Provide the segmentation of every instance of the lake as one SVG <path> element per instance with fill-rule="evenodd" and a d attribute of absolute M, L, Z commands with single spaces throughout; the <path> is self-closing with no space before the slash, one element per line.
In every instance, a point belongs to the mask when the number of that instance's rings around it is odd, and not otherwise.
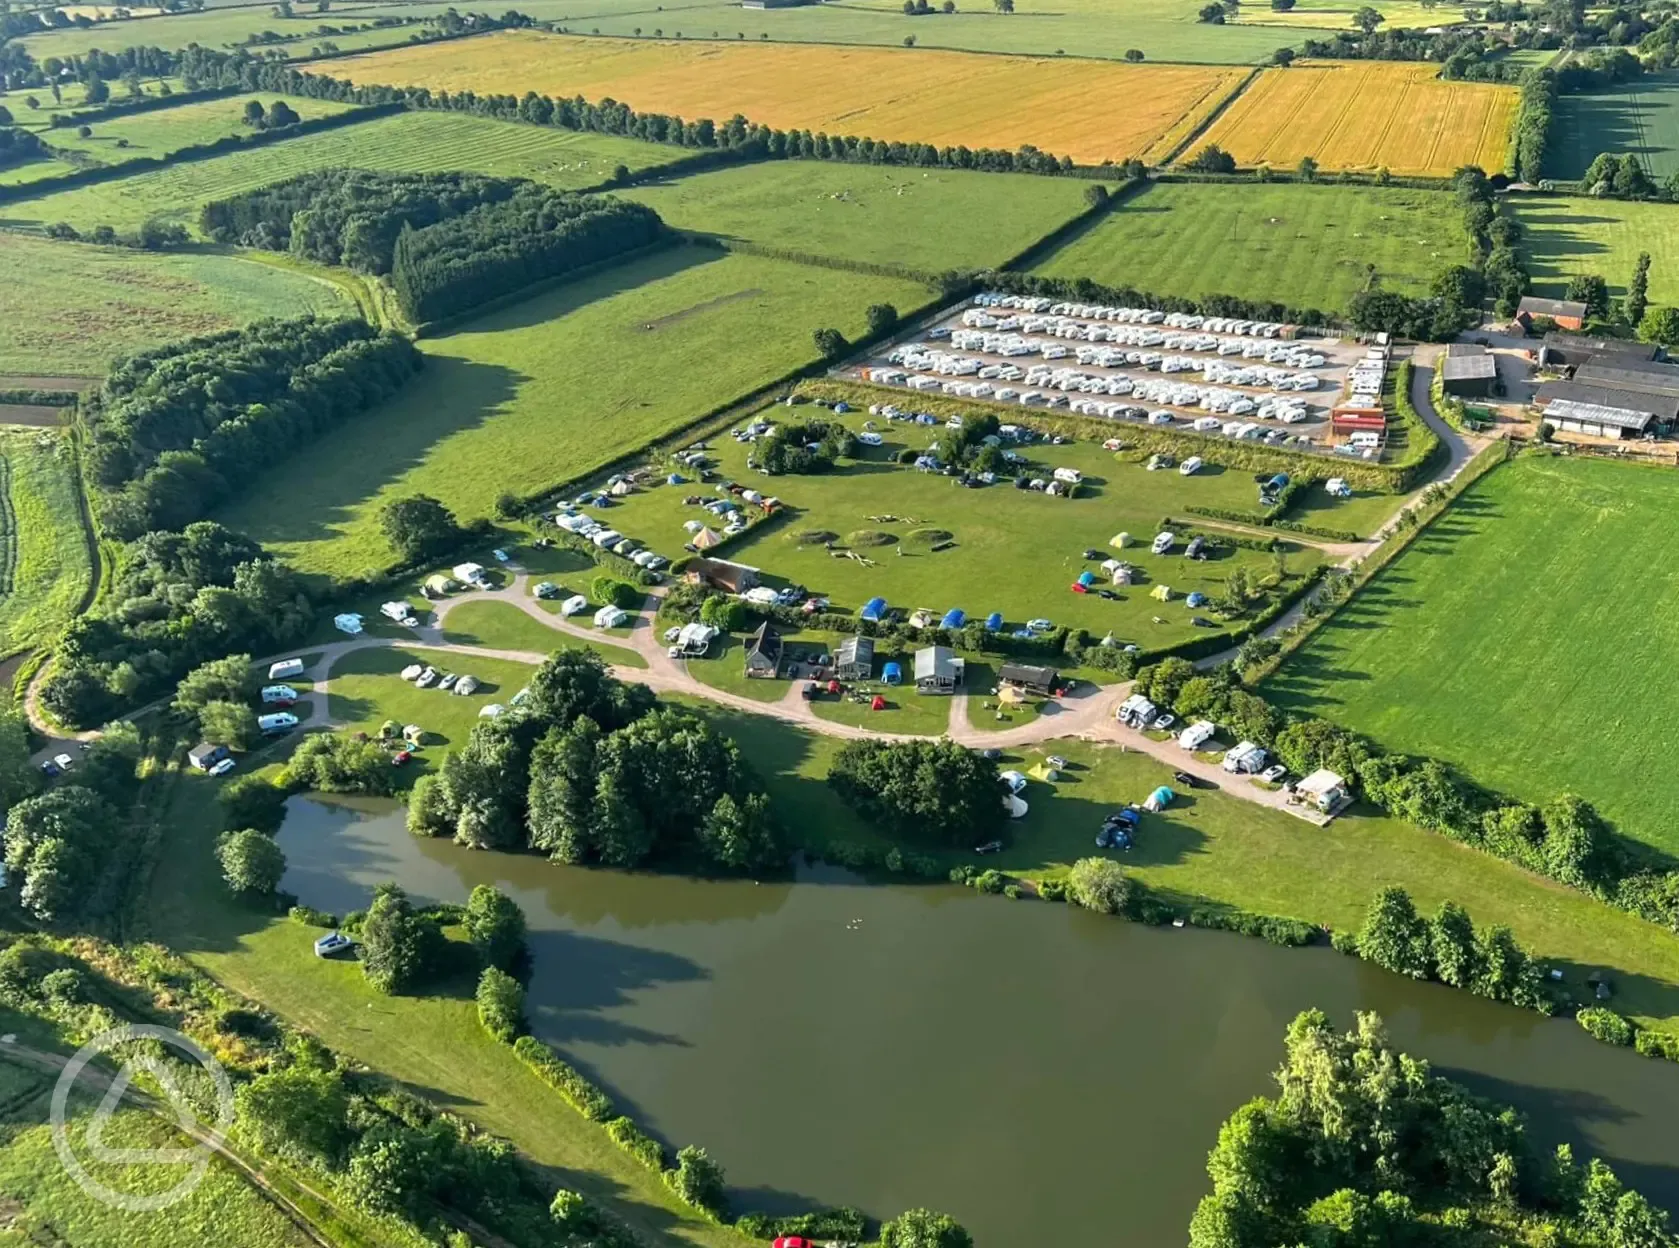
<path fill-rule="evenodd" d="M 417 898 L 460 902 L 477 883 L 496 884 L 523 907 L 535 966 L 527 1006 L 532 1031 L 597 1080 L 623 1109 L 673 1146 L 700 1143 L 725 1167 L 739 1207 L 789 1211 L 815 1204 L 853 1204 L 880 1218 L 920 1205 L 949 1211 L 985 1245 L 1021 1244 L 1119 1226 L 1133 1245 L 1181 1245 L 1195 1203 L 1209 1188 L 1203 1165 L 1222 1121 L 1243 1101 L 1269 1092 L 1287 1024 L 1302 1008 L 1320 1007 L 1344 1030 L 1357 1009 L 1381 1012 L 1397 1045 L 1527 1114 L 1542 1146 L 1563 1140 L 1609 1161 L 1626 1182 L 1679 1209 L 1679 1171 L 1669 1123 L 1679 1120 L 1679 1068 L 1596 1043 L 1571 1021 L 1550 1020 L 1436 985 L 1406 980 L 1323 948 L 1292 950 L 1225 933 L 1149 928 L 1059 905 L 982 896 L 953 886 L 870 885 L 829 867 L 802 870 L 794 882 L 718 881 L 562 867 L 537 858 L 476 852 L 406 833 L 401 807 L 294 797 L 278 839 L 290 864 L 283 886 L 308 904 L 339 913 L 366 905 L 374 883 L 395 879 Z"/>

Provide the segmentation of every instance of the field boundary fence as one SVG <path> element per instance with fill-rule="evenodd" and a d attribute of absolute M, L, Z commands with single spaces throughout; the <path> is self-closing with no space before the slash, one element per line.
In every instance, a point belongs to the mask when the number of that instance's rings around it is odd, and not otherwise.
<path fill-rule="evenodd" d="M 1104 198 L 1028 245 L 1024 249 L 995 266 L 997 271 L 1012 271 L 1028 269 L 1096 225 L 1110 213 L 1137 195 L 1149 185 L 1147 177 L 1136 177 L 1124 180 Z"/>
<path fill-rule="evenodd" d="M 689 243 L 726 252 L 784 261 L 831 270 L 912 281 L 942 290 L 942 282 L 937 274 L 904 266 L 856 260 L 801 251 L 796 249 L 775 247 L 741 239 L 730 239 L 695 231 L 678 231 Z"/>
<path fill-rule="evenodd" d="M 1426 496 L 1400 513 L 1374 552 L 1350 566 L 1339 578 L 1339 596 L 1318 613 L 1308 612 L 1300 621 L 1282 634 L 1279 652 L 1242 676 L 1246 685 L 1257 688 L 1279 669 L 1286 660 L 1359 595 L 1364 588 L 1440 518 L 1465 491 L 1512 457 L 1517 445 L 1512 439 L 1500 438 L 1481 450 L 1448 482 L 1440 486 L 1432 498 Z"/>
<path fill-rule="evenodd" d="M 1197 139 L 1204 135 L 1237 99 L 1241 97 L 1263 72 L 1263 67 L 1255 66 L 1243 80 L 1181 140 L 1170 149 L 1157 163 L 1157 167 L 1165 167 L 1188 151 Z"/>

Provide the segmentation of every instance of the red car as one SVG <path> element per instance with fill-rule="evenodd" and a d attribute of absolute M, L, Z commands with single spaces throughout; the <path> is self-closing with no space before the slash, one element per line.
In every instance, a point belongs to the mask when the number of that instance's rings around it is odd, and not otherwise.
<path fill-rule="evenodd" d="M 804 1237 L 798 1236 L 779 1237 L 773 1241 L 772 1248 L 815 1248 L 814 1242 Z"/>
<path fill-rule="evenodd" d="M 400 766 L 410 762 L 413 753 L 407 750 L 403 750 L 396 753 L 393 757 L 393 766 Z"/>

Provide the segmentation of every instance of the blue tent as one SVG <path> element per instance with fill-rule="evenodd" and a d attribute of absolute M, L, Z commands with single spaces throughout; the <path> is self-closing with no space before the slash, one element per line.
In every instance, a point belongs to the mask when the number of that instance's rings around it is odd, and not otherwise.
<path fill-rule="evenodd" d="M 1154 810 L 1164 809 L 1173 799 L 1175 795 L 1169 787 L 1161 786 L 1152 792 L 1148 800 L 1148 807 Z"/>
<path fill-rule="evenodd" d="M 1089 586 L 1095 583 L 1096 578 L 1092 572 L 1087 570 L 1080 573 L 1078 578 L 1078 583 L 1085 586 Z"/>
<path fill-rule="evenodd" d="M 883 665 L 881 680 L 885 685 L 900 685 L 902 681 L 902 668 L 898 662 L 888 662 Z"/>
<path fill-rule="evenodd" d="M 686 483 L 686 479 L 679 474 L 675 473 L 671 473 L 667 478 L 667 484 L 674 486 Z"/>
<path fill-rule="evenodd" d="M 861 620 L 878 622 L 885 617 L 887 609 L 887 600 L 882 597 L 873 597 L 863 607 L 860 613 Z"/>
<path fill-rule="evenodd" d="M 1206 595 L 1198 591 L 1189 594 L 1186 600 L 1187 607 L 1194 608 L 1204 606 L 1208 601 Z"/>
<path fill-rule="evenodd" d="M 952 608 L 946 612 L 941 621 L 940 628 L 948 630 L 960 629 L 964 624 L 966 618 L 964 612 L 957 608 Z"/>
<path fill-rule="evenodd" d="M 987 631 L 1000 631 L 1004 623 L 1004 618 L 1001 612 L 992 612 L 987 617 L 985 621 L 984 626 Z"/>

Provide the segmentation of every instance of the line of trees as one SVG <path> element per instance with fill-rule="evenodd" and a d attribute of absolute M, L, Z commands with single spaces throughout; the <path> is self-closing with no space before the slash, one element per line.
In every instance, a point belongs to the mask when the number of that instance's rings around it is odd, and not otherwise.
<path fill-rule="evenodd" d="M 409 828 L 419 835 L 446 836 L 478 849 L 532 849 L 564 862 L 635 866 L 656 858 L 691 857 L 718 868 L 736 870 L 773 865 L 782 857 L 760 781 L 743 759 L 738 745 L 691 711 L 660 705 L 645 686 L 619 683 L 592 651 L 566 649 L 556 652 L 533 676 L 520 703 L 501 716 L 477 722 L 463 747 L 447 755 L 437 775 L 421 778 L 409 800 Z"/>
<path fill-rule="evenodd" d="M 1430 1072 L 1427 1062 L 1394 1050 L 1377 1015 L 1360 1013 L 1352 1032 L 1338 1035 L 1320 1010 L 1298 1015 L 1288 1029 L 1284 1060 L 1275 1077 L 1279 1092 L 1247 1102 L 1225 1122 L 1206 1164 L 1214 1190 L 1200 1202 L 1189 1227 L 1190 1248 L 1260 1248 L 1281 1243 L 1335 1246 L 1428 1244 L 1452 1242 L 1588 1244 L 1603 1248 L 1666 1248 L 1673 1243 L 1664 1213 L 1623 1185 L 1600 1159 L 1580 1166 L 1566 1144 L 1547 1157 L 1537 1152 L 1515 1110 L 1472 1095 L 1456 1083 Z"/>
<path fill-rule="evenodd" d="M 290 320 L 262 320 L 238 330 L 189 339 L 135 355 L 119 365 L 83 404 L 83 417 L 90 436 L 86 471 L 96 489 L 95 505 L 106 534 L 126 541 L 155 530 L 178 530 L 324 432 L 394 395 L 418 370 L 424 358 L 409 340 L 353 318 L 332 320 L 309 316 Z"/>

